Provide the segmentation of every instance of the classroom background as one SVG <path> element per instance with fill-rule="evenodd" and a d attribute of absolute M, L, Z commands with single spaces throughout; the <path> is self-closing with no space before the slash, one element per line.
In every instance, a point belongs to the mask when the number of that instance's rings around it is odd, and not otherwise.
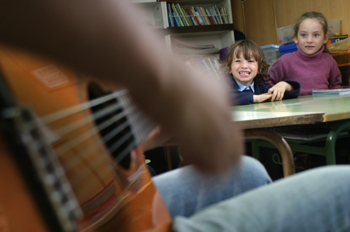
<path fill-rule="evenodd" d="M 243 32 L 247 38 L 256 42 L 261 46 L 271 44 L 278 44 L 277 28 L 284 27 L 295 23 L 298 17 L 307 11 L 317 11 L 322 12 L 327 19 L 341 19 L 341 34 L 350 34 L 350 16 L 348 12 L 350 12 L 350 2 L 347 0 L 295 0 L 291 1 L 281 0 L 231 0 L 233 22 L 235 29 Z"/>

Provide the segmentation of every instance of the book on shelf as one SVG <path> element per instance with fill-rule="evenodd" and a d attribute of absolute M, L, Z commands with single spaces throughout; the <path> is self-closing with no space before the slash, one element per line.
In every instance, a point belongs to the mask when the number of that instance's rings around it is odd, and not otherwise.
<path fill-rule="evenodd" d="M 219 11 L 222 17 L 224 24 L 228 24 L 229 22 L 228 17 L 226 12 L 226 8 L 222 7 L 221 8 L 220 6 Z"/>
<path fill-rule="evenodd" d="M 180 6 L 177 2 L 177 4 L 175 4 L 175 7 L 179 15 L 179 16 L 182 21 L 184 26 L 189 26 L 187 21 L 184 16 Z"/>
<path fill-rule="evenodd" d="M 219 8 L 215 5 L 210 7 L 194 6 L 183 7 L 178 3 L 168 3 L 169 23 L 171 28 L 177 26 L 175 19 L 176 18 L 180 26 L 190 26 L 207 25 L 211 25 L 228 24 L 229 22 L 225 7 L 221 7 Z"/>
<path fill-rule="evenodd" d="M 211 25 L 211 23 L 208 17 L 204 8 L 203 7 L 199 7 L 199 9 L 201 13 L 202 14 L 205 21 L 206 21 L 206 25 Z"/>
<path fill-rule="evenodd" d="M 217 17 L 216 13 L 214 9 L 214 7 L 210 7 L 209 10 L 212 16 L 213 17 L 216 24 L 220 24 L 220 22 L 218 18 Z"/>
<path fill-rule="evenodd" d="M 176 18 L 178 22 L 181 27 L 185 26 L 181 18 L 177 9 L 176 8 L 175 4 L 173 2 L 172 5 L 171 4 L 174 14 L 175 14 L 175 18 Z"/>
<path fill-rule="evenodd" d="M 207 8 L 209 13 L 213 20 L 215 25 L 219 24 L 214 14 L 214 13 L 213 9 L 209 8 Z"/>
<path fill-rule="evenodd" d="M 201 19 L 203 23 L 202 25 L 208 25 L 199 7 L 195 7 L 196 11 Z"/>
<path fill-rule="evenodd" d="M 187 15 L 187 16 L 191 22 L 192 26 L 197 26 L 198 25 L 194 18 L 193 17 L 190 11 L 188 10 L 190 9 L 184 9 Z"/>
<path fill-rule="evenodd" d="M 208 8 L 204 8 L 204 9 L 211 24 L 211 25 L 215 25 L 216 24 L 210 13 Z"/>
<path fill-rule="evenodd" d="M 213 6 L 213 7 L 216 14 L 217 18 L 219 22 L 219 24 L 223 24 L 223 22 L 220 14 L 218 9 L 216 5 Z"/>
<path fill-rule="evenodd" d="M 175 27 L 174 26 L 173 16 L 170 6 L 169 2 L 167 5 L 169 18 L 169 22 L 171 27 Z"/>
<path fill-rule="evenodd" d="M 201 14 L 201 13 L 198 7 L 194 7 L 193 10 L 194 8 L 195 13 L 198 17 L 199 21 L 200 19 L 200 24 L 202 25 L 206 25 L 206 23 L 202 15 Z"/>
<path fill-rule="evenodd" d="M 184 16 L 184 17 L 186 20 L 188 24 L 188 26 L 193 26 L 193 25 L 190 20 L 187 14 L 184 9 L 184 8 L 181 7 L 182 12 Z"/>
<path fill-rule="evenodd" d="M 181 27 L 180 22 L 179 24 L 178 18 L 175 13 L 176 12 L 171 12 L 173 13 L 173 17 L 175 24 L 177 27 Z"/>
<path fill-rule="evenodd" d="M 312 90 L 312 95 L 349 95 L 350 93 L 350 86 L 342 86 L 338 88 L 326 89 L 316 89 Z"/>
<path fill-rule="evenodd" d="M 190 9 L 196 20 L 199 26 L 200 25 L 204 25 L 204 24 L 197 11 L 196 10 L 192 5 Z"/>

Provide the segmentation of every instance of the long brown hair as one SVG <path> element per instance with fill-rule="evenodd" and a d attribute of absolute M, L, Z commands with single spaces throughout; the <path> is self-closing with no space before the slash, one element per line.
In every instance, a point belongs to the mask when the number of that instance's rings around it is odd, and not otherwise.
<path fill-rule="evenodd" d="M 229 72 L 231 68 L 231 65 L 235 57 L 237 57 L 241 55 L 242 54 L 245 59 L 248 60 L 253 57 L 258 63 L 258 73 L 256 77 L 254 78 L 254 82 L 264 82 L 268 80 L 269 79 L 268 70 L 269 66 L 270 66 L 265 59 L 264 53 L 263 52 L 261 48 L 254 42 L 250 40 L 244 39 L 246 40 L 241 40 L 237 42 L 231 46 L 225 60 L 224 64 Z"/>
<path fill-rule="evenodd" d="M 319 12 L 314 11 L 310 11 L 303 14 L 299 17 L 297 21 L 294 25 L 294 36 L 297 37 L 300 25 L 304 20 L 309 19 L 317 19 L 321 25 L 325 36 L 328 32 L 328 25 L 327 20 L 323 14 Z M 323 52 L 329 53 L 329 51 L 325 43 L 324 46 L 324 50 Z"/>

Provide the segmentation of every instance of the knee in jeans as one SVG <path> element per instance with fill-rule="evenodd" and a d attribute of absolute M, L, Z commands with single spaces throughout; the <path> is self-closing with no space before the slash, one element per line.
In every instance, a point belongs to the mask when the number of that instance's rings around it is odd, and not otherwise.
<path fill-rule="evenodd" d="M 256 178 L 257 180 L 269 183 L 271 182 L 271 179 L 267 172 L 265 168 L 259 161 L 254 158 L 248 156 L 244 156 L 242 159 L 242 161 L 243 171 L 248 175 L 252 176 L 252 178 Z"/>

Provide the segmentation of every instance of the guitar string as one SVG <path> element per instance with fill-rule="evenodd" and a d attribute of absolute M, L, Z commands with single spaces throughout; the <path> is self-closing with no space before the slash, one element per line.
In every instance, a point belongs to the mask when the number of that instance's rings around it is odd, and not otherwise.
<path fill-rule="evenodd" d="M 94 113 L 89 116 L 87 116 L 70 124 L 65 125 L 65 126 L 58 129 L 55 129 L 54 133 L 60 137 L 62 137 L 73 132 L 78 129 L 82 127 L 90 124 L 95 122 L 95 120 L 99 119 L 102 117 L 106 116 L 110 113 L 116 109 L 120 108 L 120 104 L 116 104 L 113 106 L 111 106 L 101 111 L 103 111 L 104 112 Z M 123 112 L 111 118 L 115 121 L 108 120 L 108 123 L 113 124 L 111 123 L 116 122 L 127 114 Z"/>
<path fill-rule="evenodd" d="M 82 152 L 77 150 L 79 144 L 94 136 L 99 136 L 99 130 L 94 128 L 90 129 L 89 133 L 85 133 L 78 137 L 72 140 L 68 143 L 66 143 L 55 149 L 55 151 L 58 157 L 62 157 L 62 156 L 66 155 L 69 150 L 74 150 L 79 152 L 78 156 L 69 157 L 69 163 L 65 163 L 62 165 L 66 173 L 76 166 L 78 162 L 84 160 L 95 151 L 99 149 L 90 149 L 94 145 L 99 145 L 101 149 L 99 154 L 104 160 L 99 159 L 95 159 L 89 162 L 89 166 L 92 170 L 96 170 L 96 165 L 102 164 L 103 160 L 109 163 L 114 160 L 110 158 L 110 154 L 106 148 L 104 142 L 108 142 L 109 139 L 113 138 L 113 134 L 116 134 L 121 131 L 129 125 L 127 121 L 113 130 L 105 136 L 105 140 L 100 138 L 94 140 L 95 144 L 90 144 L 90 146 L 86 146 Z M 28 131 L 32 128 L 32 124 L 26 123 L 28 124 L 24 125 L 26 130 Z M 37 147 L 44 146 L 46 145 L 42 140 L 39 145 L 37 141 Z M 129 153 L 126 153 L 119 159 L 113 161 L 119 163 L 121 159 Z M 114 172 L 111 163 L 109 170 L 110 172 Z M 71 184 L 75 184 L 85 178 L 80 178 L 79 181 Z M 106 175 L 102 175 L 102 178 L 107 177 L 108 173 Z M 44 160 L 44 162 L 48 163 L 48 160 Z M 130 132 L 126 137 L 131 135 Z M 67 168 L 67 164 L 69 164 L 68 167 L 70 168 Z M 101 162 L 95 162 L 99 160 Z M 118 119 L 113 120 L 117 121 Z M 95 142 L 98 141 L 98 144 Z"/>
<path fill-rule="evenodd" d="M 101 170 L 99 170 L 98 175 L 99 173 L 98 178 L 103 180 L 104 179 L 110 175 L 112 175 L 116 178 L 118 178 L 113 167 L 113 163 L 109 162 L 108 161 L 112 161 L 110 159 L 106 161 L 106 162 L 111 165 L 108 165 L 109 168 L 107 169 L 105 168 Z M 74 186 L 78 183 L 80 183 L 87 178 L 87 174 L 88 173 L 84 174 L 81 172 L 79 173 L 73 177 L 70 178 L 70 181 L 73 186 Z M 97 166 L 98 168 L 99 164 L 102 164 L 103 160 L 99 159 L 96 161 L 92 163 L 94 164 L 90 167 L 94 169 L 92 170 L 97 170 Z M 123 154 L 122 156 L 125 156 L 130 151 L 134 148 L 133 147 L 131 144 L 123 150 L 120 154 L 124 153 Z M 84 187 L 83 192 L 88 191 L 92 186 L 89 185 Z M 104 156 L 105 157 L 109 156 L 109 151 L 108 153 L 105 149 L 103 152 Z M 116 159 L 120 161 L 122 159 Z M 129 187 L 129 185 L 128 185 L 124 187 Z M 102 143 L 99 145 L 103 145 Z"/>
<path fill-rule="evenodd" d="M 61 137 L 66 135 L 72 132 L 78 128 L 82 126 L 87 125 L 94 121 L 96 119 L 106 116 L 113 111 L 118 109 L 122 109 L 121 104 L 119 103 L 114 103 L 114 104 L 104 108 L 94 113 L 87 116 L 80 120 L 55 130 L 55 134 Z M 86 110 L 90 108 L 99 104 L 105 103 L 107 101 L 112 99 L 109 98 L 105 98 L 101 99 L 96 99 L 100 101 L 96 101 L 89 107 L 89 103 L 84 103 L 56 113 L 46 116 L 40 118 L 41 125 L 45 126 L 46 125 L 56 122 L 67 117 Z M 33 130 L 39 126 L 35 123 L 27 122 L 28 130 Z M 119 117 L 126 116 L 125 112 L 124 115 L 122 115 Z M 133 107 L 135 106 L 130 106 Z"/>
<path fill-rule="evenodd" d="M 127 90 L 124 90 L 120 92 L 114 92 L 110 94 L 91 101 L 51 114 L 41 118 L 41 121 L 46 125 L 83 111 L 111 100 L 127 94 Z M 56 135 L 63 136 L 70 133 L 84 125 L 91 123 L 95 119 L 97 119 L 107 115 L 117 109 L 122 107 L 119 103 L 114 103 L 114 104 L 94 113 L 93 112 L 93 116 L 87 117 L 83 120 L 79 120 L 79 123 L 75 122 L 73 126 L 72 125 L 68 125 L 55 131 Z M 126 114 L 124 113 L 120 113 L 108 122 L 104 122 L 106 125 L 99 125 L 98 130 L 91 130 L 89 135 L 80 137 L 72 141 L 64 147 L 60 147 L 61 151 L 56 149 L 57 154 L 61 156 L 65 154 L 71 149 L 77 147 L 74 146 L 95 135 L 104 127 L 109 125 L 118 120 Z M 135 144 L 129 144 L 117 157 L 113 162 L 118 163 L 134 148 Z M 111 160 L 110 157 L 110 153 L 105 149 L 103 141 L 99 138 L 99 145 L 102 149 L 100 154 L 104 159 L 108 158 L 109 164 Z M 129 125 L 127 122 L 121 125 L 110 133 L 104 137 L 105 141 L 113 137 L 113 133 L 115 134 L 123 128 Z M 102 178 L 106 176 L 111 173 L 115 174 L 111 163 L 108 168 L 106 168 L 104 173 L 99 173 Z M 74 157 L 76 162 L 78 158 L 84 158 L 83 159 L 89 155 L 86 147 L 85 152 L 79 151 L 79 157 Z M 113 151 L 119 148 L 123 144 L 120 142 L 117 144 L 111 146 Z M 97 162 L 89 161 L 94 164 L 91 168 L 94 170 L 99 163 L 103 162 L 103 160 L 99 159 L 101 162 Z M 121 138 L 124 140 L 131 137 L 130 133 Z M 65 167 L 66 172 L 70 170 L 65 166 Z M 129 107 L 129 109 L 133 109 L 136 107 Z M 74 165 L 69 166 L 73 167 Z"/>
<path fill-rule="evenodd" d="M 87 102 L 74 106 L 68 108 L 48 115 L 41 117 L 41 121 L 45 124 L 47 124 L 55 122 L 74 114 L 78 113 L 82 111 L 87 110 L 95 106 L 97 106 L 107 102 L 107 101 L 119 98 L 124 95 L 127 95 L 128 91 L 125 89 L 120 89 L 122 90 L 118 90 L 118 92 L 113 92 L 109 94 Z"/>
<path fill-rule="evenodd" d="M 91 129 L 90 129 L 88 133 L 84 133 L 84 134 L 71 141 L 70 141 L 69 145 L 61 146 L 56 149 L 56 151 L 58 154 L 58 156 L 61 156 L 65 154 L 70 150 L 71 150 L 71 147 L 78 147 L 78 145 L 91 138 L 96 135 L 97 137 L 99 132 L 100 131 L 93 128 Z M 103 139 L 99 138 L 97 141 L 105 142 L 103 143 L 110 141 L 113 137 L 115 135 L 120 132 L 128 126 L 130 125 L 126 122 L 127 123 L 124 123 L 115 128 L 105 136 L 104 135 Z M 90 150 L 90 146 L 88 146 L 84 149 L 86 150 Z M 88 154 L 89 153 L 84 151 L 84 154 Z M 103 126 L 98 126 L 98 128 L 101 127 Z"/>
<path fill-rule="evenodd" d="M 77 147 L 78 145 L 91 138 L 95 135 L 98 135 L 100 131 L 107 128 L 114 125 L 111 125 L 116 122 L 126 115 L 125 112 L 122 112 L 118 114 L 100 124 L 81 135 L 77 137 L 72 140 L 70 140 L 69 145 L 63 146 L 57 149 L 57 154 L 62 155 L 69 151 L 72 147 Z M 102 138 L 105 143 L 109 141 L 115 136 L 128 126 L 131 125 L 127 122 L 124 122 L 116 127 Z M 78 129 L 82 126 L 89 124 L 91 122 L 91 118 L 94 119 L 89 117 L 84 120 L 87 123 L 79 123 L 79 127 L 75 122 L 65 127 L 74 127 L 74 129 Z M 60 133 L 62 131 L 58 131 L 60 132 L 57 132 L 60 136 L 64 136 L 68 134 Z M 73 130 L 69 130 L 69 134 L 70 133 L 74 131 Z M 111 146 L 115 147 L 115 144 Z M 116 149 L 119 147 L 117 145 Z M 73 124 L 74 126 L 71 125 Z"/>
<path fill-rule="evenodd" d="M 110 168 L 99 171 L 99 178 L 103 179 L 109 175 L 111 174 L 116 177 L 115 175 L 115 171 L 113 168 L 113 164 L 109 161 L 111 161 L 110 153 L 114 152 L 112 151 L 107 151 L 104 146 L 103 140 L 99 139 L 98 144 L 94 144 L 100 146 L 104 148 L 105 149 L 100 150 L 103 154 L 104 159 L 107 163 L 112 165 L 108 165 L 108 166 Z M 135 145 L 131 143 L 122 151 L 118 153 L 118 156 L 114 159 L 114 163 L 118 163 L 127 155 L 128 155 L 131 150 L 134 149 Z M 85 179 L 85 175 L 80 175 L 82 176 L 75 176 L 75 178 L 71 178 L 71 183 L 74 185 L 81 182 L 81 181 Z M 91 150 L 87 146 L 83 151 L 79 151 L 79 154 L 86 154 L 84 155 L 80 155 L 80 158 L 86 158 L 83 156 L 89 156 L 89 152 L 86 151 L 90 150 L 90 153 L 91 153 L 98 150 L 98 149 Z M 94 170 L 100 165 L 98 164 L 102 164 L 103 160 L 99 159 L 95 160 L 94 160 L 90 166 L 91 169 Z M 130 133 L 128 133 L 119 140 L 119 141 L 128 139 L 133 135 Z M 86 187 L 83 191 L 87 191 Z M 65 170 L 67 170 L 67 168 L 65 165 Z M 124 187 L 127 187 L 132 183 L 129 183 L 129 185 Z M 115 147 L 119 149 L 119 146 Z M 122 145 L 122 143 L 119 144 Z"/>
<path fill-rule="evenodd" d="M 91 153 L 98 150 L 100 151 L 99 155 L 104 159 L 98 159 L 89 162 L 90 166 L 89 167 L 93 170 L 97 170 L 96 167 L 100 164 L 102 164 L 103 160 L 108 164 L 108 168 L 106 168 L 98 173 L 98 178 L 103 179 L 108 176 L 112 174 L 115 178 L 119 177 L 115 175 L 115 171 L 113 168 L 113 164 L 110 162 L 114 159 L 111 159 L 110 154 L 105 148 L 104 145 L 103 140 L 99 139 L 98 144 L 102 149 L 102 147 L 105 149 L 99 150 L 100 149 L 91 150 L 87 146 L 84 151 L 79 151 L 79 157 L 73 155 L 73 159 L 74 160 L 70 159 L 71 167 L 73 167 L 74 162 L 80 161 L 79 158 L 86 158 Z M 83 174 L 82 172 L 78 172 L 80 173 L 75 173 L 74 178 L 70 176 L 70 182 L 73 187 L 78 183 L 80 183 L 87 178 L 88 173 Z M 118 157 L 113 161 L 116 163 L 118 163 L 135 147 L 131 144 L 123 150 L 123 151 L 119 153 Z M 128 126 L 127 122 L 114 130 L 120 130 L 124 127 Z M 91 137 L 98 134 L 98 130 L 91 130 L 93 134 L 87 137 Z M 83 191 L 87 192 L 92 186 L 89 185 L 84 187 Z M 58 148 L 56 151 L 60 157 L 66 153 L 61 153 Z M 67 174 L 68 171 L 66 165 L 64 165 L 64 169 Z M 128 134 L 123 137 L 130 137 L 131 133 Z M 130 183 L 125 187 L 127 188 L 132 184 Z M 87 152 L 88 150 L 93 152 Z"/>
<path fill-rule="evenodd" d="M 65 154 L 71 147 L 75 147 L 80 143 L 96 134 L 101 130 L 105 128 L 125 115 L 125 113 L 120 113 L 109 122 L 105 122 L 106 126 L 101 124 L 98 126 L 98 130 L 91 129 L 90 135 L 85 135 L 73 140 L 63 148 L 58 149 L 56 152 L 61 156 Z M 125 148 L 122 152 L 121 151 L 115 160 L 114 158 L 114 163 L 118 163 L 134 148 L 135 144 L 129 144 L 129 146 Z M 111 151 L 112 153 L 122 145 L 123 145 L 123 141 L 128 140 L 126 139 L 131 138 L 132 134 L 128 132 L 128 134 L 122 137 L 118 142 L 111 146 Z M 104 141 L 106 142 L 128 125 L 127 122 L 115 129 L 104 137 Z M 112 168 L 107 168 L 105 173 L 100 173 L 100 176 L 104 177 L 111 173 L 110 172 L 114 173 L 112 166 L 108 166 Z M 103 109 L 103 113 L 99 112 L 100 115 L 103 115 L 109 112 L 116 107 L 110 107 L 110 109 L 104 110 Z M 86 155 L 80 155 L 80 158 L 84 158 L 89 155 L 86 151 L 89 148 L 86 148 L 84 152 L 78 152 Z M 94 165 L 90 167 L 94 170 L 99 163 L 93 162 Z M 63 135 L 62 131 L 67 131 L 72 132 L 72 130 L 65 130 L 65 129 L 58 133 L 61 135 Z M 100 146 L 104 145 L 101 140 L 96 140 L 100 142 Z M 108 151 L 103 153 L 108 156 L 109 155 Z M 91 122 L 91 120 L 87 118 L 86 122 Z M 73 182 L 78 182 L 82 180 L 79 177 L 79 180 Z M 135 107 L 129 107 L 129 109 L 135 109 Z M 65 170 L 69 172 L 69 167 L 68 171 L 66 165 Z M 84 125 L 83 123 L 79 123 L 79 125 Z M 76 125 L 75 129 L 79 128 Z M 76 157 L 76 162 L 79 157 Z M 73 127 L 69 125 L 68 127 Z M 70 166 L 73 167 L 73 165 Z"/>
<path fill-rule="evenodd" d="M 74 168 L 77 164 L 77 162 L 81 162 L 81 160 L 88 160 L 86 159 L 96 151 L 99 155 L 102 154 L 105 159 L 103 159 L 109 163 L 114 160 L 114 163 L 118 163 L 129 153 L 127 152 L 131 151 L 134 147 L 135 146 L 129 147 L 128 146 L 125 154 L 125 149 L 121 152 L 118 154 L 117 158 L 114 159 L 110 156 L 111 152 L 107 150 L 106 149 L 104 145 L 105 145 L 103 140 L 99 139 L 95 143 L 90 145 L 90 146 L 83 147 L 83 150 L 79 150 L 79 156 L 78 158 L 77 156 L 75 160 L 70 160 L 70 162 L 66 164 L 64 164 L 64 169 L 68 172 Z M 89 166 L 92 170 L 96 170 L 96 167 L 102 164 L 103 160 L 97 158 L 93 160 Z M 126 134 L 121 140 L 124 140 L 124 138 L 129 138 L 131 135 L 131 133 Z M 58 147 L 57 152 L 60 156 L 67 153 L 61 153 L 60 149 Z M 108 170 L 113 172 L 112 165 L 108 167 L 112 167 Z M 100 175 L 102 178 L 106 176 L 104 175 Z M 79 147 L 74 147 L 77 148 Z"/>
<path fill-rule="evenodd" d="M 67 135 L 84 126 L 85 126 L 95 122 L 94 121 L 108 115 L 108 114 L 113 112 L 117 109 L 121 109 L 121 105 L 117 103 L 114 104 L 87 116 L 86 116 L 82 119 L 78 120 L 59 128 L 60 129 L 54 129 L 53 133 L 54 133 L 56 137 L 63 137 Z M 119 113 L 108 120 L 103 122 L 98 125 L 100 129 L 101 130 L 106 128 L 117 121 L 126 116 L 127 116 L 125 111 Z M 37 128 L 39 126 L 34 122 L 27 122 L 26 125 L 26 130 L 33 130 Z M 44 124 L 40 124 L 41 129 L 44 130 L 44 126 L 49 124 L 42 125 Z M 130 106 L 130 108 L 135 108 L 134 106 Z M 70 116 L 71 115 L 67 115 L 66 117 Z"/>
<path fill-rule="evenodd" d="M 55 149 L 58 155 L 58 156 L 62 156 L 66 154 L 67 152 L 73 148 L 77 148 L 80 144 L 86 141 L 94 136 L 99 136 L 99 131 L 93 128 L 94 129 L 91 129 L 86 133 L 70 141 L 67 145 L 63 145 Z M 100 137 L 96 140 L 101 142 L 103 145 L 111 139 L 113 138 L 113 135 L 118 133 L 124 129 L 130 124 L 127 123 L 123 123 L 114 129 L 101 139 Z M 86 146 L 83 152 L 81 153 L 86 154 L 80 157 L 85 158 L 89 155 L 89 151 L 91 151 L 91 147 L 94 144 L 90 144 L 90 146 Z M 69 166 L 67 166 L 67 170 L 70 170 Z"/>

